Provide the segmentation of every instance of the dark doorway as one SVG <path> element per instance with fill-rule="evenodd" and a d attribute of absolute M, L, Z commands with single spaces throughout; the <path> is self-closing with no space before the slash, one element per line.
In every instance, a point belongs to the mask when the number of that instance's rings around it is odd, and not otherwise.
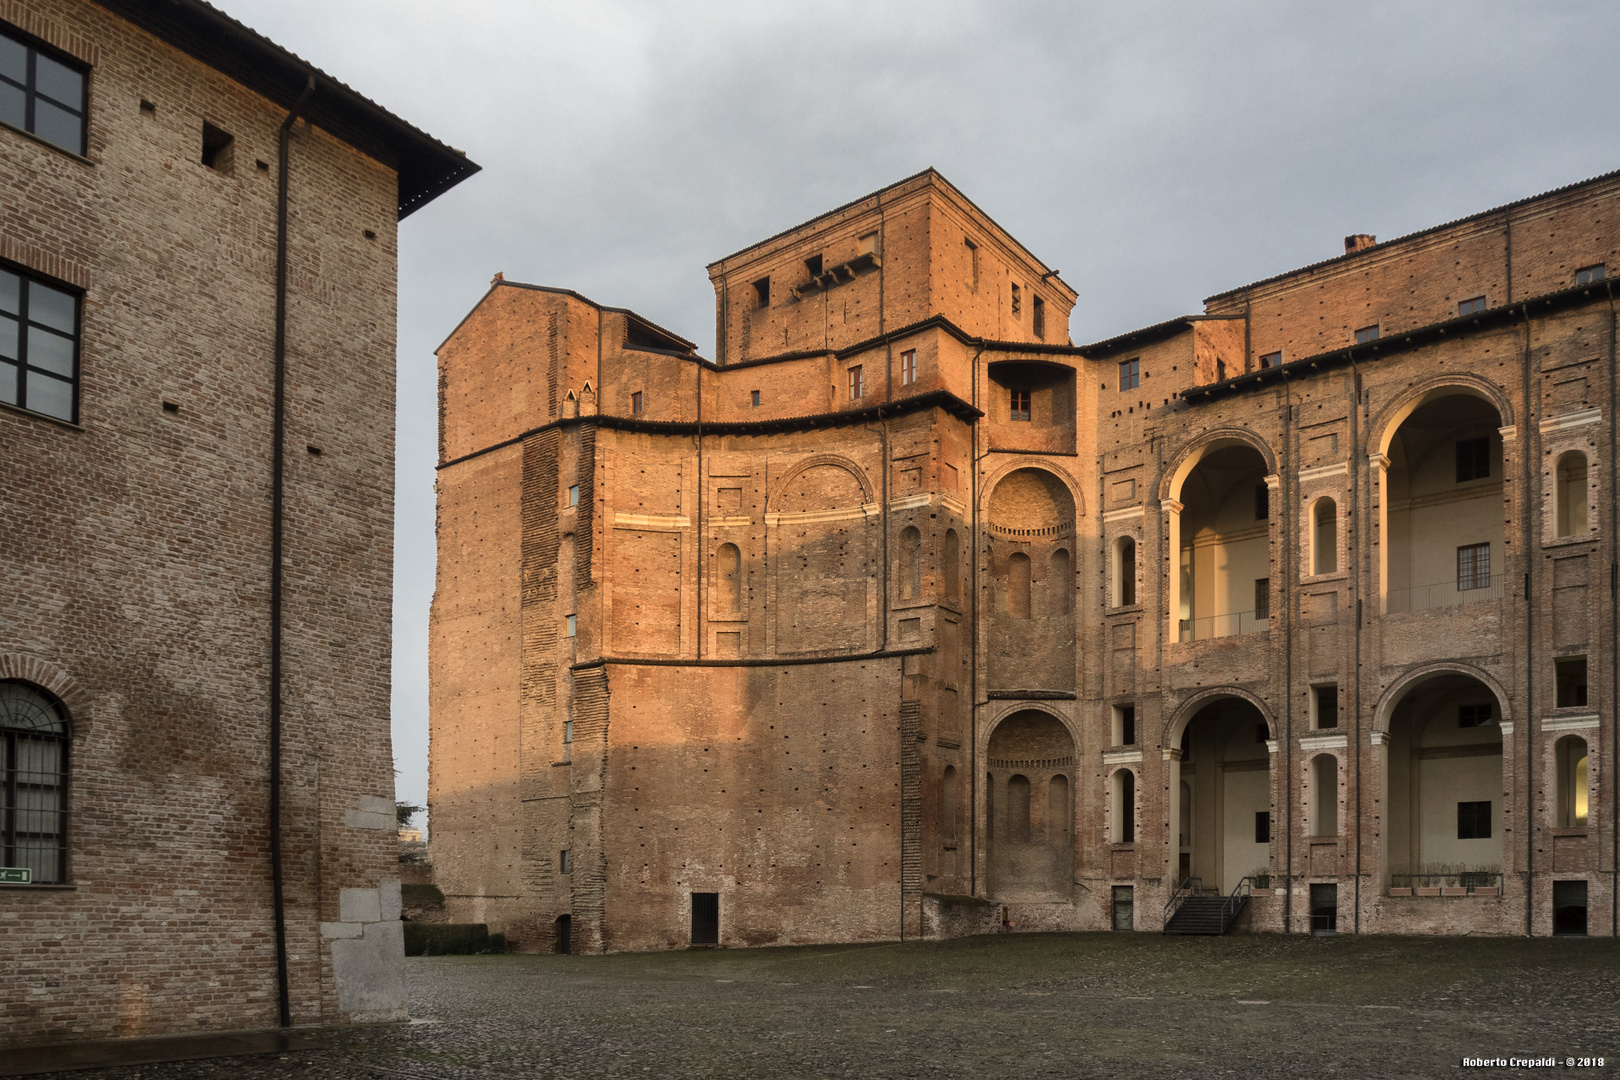
<path fill-rule="evenodd" d="M 1130 931 L 1134 929 L 1134 886 L 1112 886 L 1112 928 L 1116 931 Z"/>
<path fill-rule="evenodd" d="M 1326 884 L 1310 884 L 1311 929 L 1313 934 L 1336 934 L 1337 901 L 1337 885 L 1332 883 Z"/>
<path fill-rule="evenodd" d="M 691 945 L 717 945 L 719 941 L 719 894 L 693 892 L 692 900 Z"/>
<path fill-rule="evenodd" d="M 558 917 L 555 921 L 555 930 L 556 952 L 563 955 L 571 955 L 571 915 L 565 914 Z"/>
<path fill-rule="evenodd" d="M 1554 881 L 1553 886 L 1553 931 L 1555 935 L 1583 936 L 1587 934 L 1587 881 Z"/>

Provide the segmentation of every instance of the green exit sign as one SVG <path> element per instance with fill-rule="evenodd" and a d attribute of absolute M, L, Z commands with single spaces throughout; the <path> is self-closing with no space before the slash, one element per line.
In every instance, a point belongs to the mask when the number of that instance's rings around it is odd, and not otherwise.
<path fill-rule="evenodd" d="M 30 868 L 12 868 L 0 867 L 0 884 L 31 884 L 32 872 Z"/>

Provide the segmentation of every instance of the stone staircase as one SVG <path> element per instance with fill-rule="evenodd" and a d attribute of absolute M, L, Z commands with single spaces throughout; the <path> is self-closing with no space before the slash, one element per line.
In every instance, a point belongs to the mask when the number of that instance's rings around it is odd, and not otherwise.
<path fill-rule="evenodd" d="M 1222 936 L 1242 912 L 1249 899 L 1247 895 L 1229 897 L 1200 895 L 1184 898 L 1164 926 L 1163 934 Z"/>

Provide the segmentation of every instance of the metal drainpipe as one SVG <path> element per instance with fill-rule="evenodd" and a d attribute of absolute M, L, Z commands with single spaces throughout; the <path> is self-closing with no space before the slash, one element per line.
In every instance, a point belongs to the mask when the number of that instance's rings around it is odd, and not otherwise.
<path fill-rule="evenodd" d="M 970 580 L 969 601 L 971 614 L 970 665 L 970 685 L 969 690 L 970 712 L 969 736 L 970 742 L 970 896 L 977 896 L 977 779 L 979 772 L 977 763 L 978 663 L 980 615 L 978 582 L 979 576 L 979 456 L 978 452 L 979 418 L 974 418 L 971 422 L 972 440 L 970 455 Z M 978 366 L 984 347 L 981 341 L 971 361 L 971 396 L 974 409 L 978 409 Z"/>
<path fill-rule="evenodd" d="M 1352 352 L 1350 356 L 1352 368 L 1352 399 L 1350 415 L 1351 430 L 1350 441 L 1352 457 L 1350 472 L 1351 493 L 1351 520 L 1347 527 L 1347 559 L 1355 601 L 1354 666 L 1351 672 L 1351 704 L 1353 715 L 1353 736 L 1352 751 L 1347 757 L 1347 767 L 1353 762 L 1355 769 L 1355 885 L 1354 932 L 1360 933 L 1361 894 L 1363 887 L 1362 753 L 1361 734 L 1361 649 L 1363 613 L 1359 551 L 1363 517 L 1360 506 L 1359 437 L 1359 411 L 1361 407 L 1361 379 Z M 1355 544 L 1350 544 L 1348 531 L 1354 528 Z"/>
<path fill-rule="evenodd" d="M 1537 826 L 1534 790 L 1535 740 L 1534 673 L 1536 661 L 1532 575 L 1535 558 L 1535 537 L 1538 519 L 1532 506 L 1531 471 L 1538 463 L 1537 447 L 1529 446 L 1533 432 L 1530 360 L 1532 355 L 1531 327 L 1527 305 L 1520 309 L 1525 322 L 1525 335 L 1523 377 L 1523 406 L 1521 450 L 1521 517 L 1524 539 L 1524 580 L 1526 664 L 1525 695 L 1526 761 L 1526 819 L 1522 826 L 1525 832 L 1526 858 L 1525 932 L 1527 937 L 1533 936 L 1535 841 Z"/>
<path fill-rule="evenodd" d="M 1610 313 L 1609 369 L 1610 412 L 1609 421 L 1610 473 L 1606 480 L 1612 527 L 1608 539 L 1611 556 L 1610 578 L 1611 606 L 1610 670 L 1611 694 L 1609 705 L 1612 726 L 1611 749 L 1612 766 L 1609 784 L 1609 797 L 1611 808 L 1611 935 L 1620 937 L 1620 846 L 1620 798 L 1616 797 L 1615 777 L 1620 776 L 1620 559 L 1616 558 L 1617 540 L 1620 536 L 1620 500 L 1616 500 L 1613 470 L 1620 459 L 1620 435 L 1617 431 L 1616 407 L 1620 405 L 1620 392 L 1616 386 L 1617 355 L 1616 350 L 1616 332 L 1620 327 L 1617 323 L 1612 281 L 1604 279 Z"/>
<path fill-rule="evenodd" d="M 280 1027 L 291 1027 L 282 846 L 281 742 L 283 556 L 287 261 L 289 147 L 291 127 L 315 91 L 317 82 L 312 74 L 279 129 L 275 303 L 271 559 L 269 769 L 269 836 Z"/>
<path fill-rule="evenodd" d="M 1284 934 L 1291 932 L 1294 867 L 1292 856 L 1294 798 L 1292 764 L 1292 623 L 1290 610 L 1285 610 L 1285 677 L 1283 742 L 1285 759 L 1285 774 L 1284 791 L 1286 801 L 1285 886 Z M 1288 480 L 1288 467 L 1291 463 L 1292 415 L 1293 401 L 1288 375 L 1283 373 L 1285 397 L 1283 452 L 1289 459 L 1279 466 L 1279 501 L 1286 515 L 1280 527 L 1284 534 L 1281 541 L 1285 596 L 1292 592 L 1287 586 L 1291 566 L 1289 522 L 1294 512 Z"/>
<path fill-rule="evenodd" d="M 697 585 L 697 613 L 694 623 L 697 629 L 695 646 L 697 659 L 703 659 L 703 648 L 707 630 L 706 611 L 704 607 L 705 583 L 710 564 L 708 557 L 708 542 L 703 523 L 704 493 L 706 482 L 703 465 L 704 460 L 702 427 L 703 419 L 702 375 L 703 365 L 701 360 L 696 360 L 696 430 L 695 435 L 697 460 L 696 511 L 695 519 L 699 566 Z M 739 556 L 739 600 L 742 594 L 743 578 L 741 560 Z"/>

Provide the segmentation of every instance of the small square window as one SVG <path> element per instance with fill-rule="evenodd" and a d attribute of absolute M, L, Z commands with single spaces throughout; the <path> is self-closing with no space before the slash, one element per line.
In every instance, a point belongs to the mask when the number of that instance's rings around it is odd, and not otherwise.
<path fill-rule="evenodd" d="M 901 363 L 902 385 L 909 385 L 916 382 L 916 353 L 913 349 L 902 351 L 901 356 Z"/>
<path fill-rule="evenodd" d="M 640 414 L 643 410 L 643 393 L 639 391 L 631 393 L 631 408 L 632 414 Z"/>
<path fill-rule="evenodd" d="M 1270 818 L 1269 811 L 1255 811 L 1254 844 L 1269 844 L 1271 839 Z"/>
<path fill-rule="evenodd" d="M 815 255 L 804 260 L 804 264 L 807 272 L 813 278 L 819 276 L 823 270 L 823 257 L 820 255 Z"/>
<path fill-rule="evenodd" d="M 1490 703 L 1462 705 L 1458 706 L 1458 728 L 1469 728 L 1489 726 L 1493 719 L 1493 708 Z"/>
<path fill-rule="evenodd" d="M 751 391 L 751 407 L 759 407 L 761 403 L 761 391 L 756 389 Z"/>
<path fill-rule="evenodd" d="M 1492 833 L 1491 801 L 1480 801 L 1458 802 L 1457 807 L 1458 823 L 1457 836 L 1458 840 L 1471 839 L 1491 839 Z"/>
<path fill-rule="evenodd" d="M 1486 305 L 1486 298 L 1482 295 L 1463 300 L 1458 305 L 1458 316 L 1464 316 L 1484 312 Z"/>
<path fill-rule="evenodd" d="M 1034 335 L 1039 339 L 1044 340 L 1045 336 L 1045 304 L 1042 298 L 1035 296 L 1032 300 L 1032 326 Z"/>
<path fill-rule="evenodd" d="M 566 637 L 571 638 L 576 637 L 577 631 L 577 616 L 573 614 L 566 615 Z"/>
<path fill-rule="evenodd" d="M 848 387 L 850 400 L 858 399 L 863 396 L 864 386 L 861 365 L 856 365 L 848 369 Z"/>
<path fill-rule="evenodd" d="M 1483 543 L 1457 547 L 1457 591 L 1489 588 L 1491 581 L 1490 543 Z"/>
<path fill-rule="evenodd" d="M 565 874 L 571 873 L 573 868 L 572 863 L 572 855 L 571 850 L 561 850 L 559 853 L 559 872 Z"/>
<path fill-rule="evenodd" d="M 1031 421 L 1030 394 L 1027 390 L 1012 389 L 1010 393 L 1010 421 Z"/>
<path fill-rule="evenodd" d="M 1375 340 L 1380 337 L 1380 330 L 1379 326 L 1375 324 L 1357 329 L 1354 335 L 1356 344 L 1364 344 Z"/>
<path fill-rule="evenodd" d="M 1120 391 L 1135 389 L 1140 386 L 1140 358 L 1135 358 L 1119 363 L 1119 387 Z"/>
<path fill-rule="evenodd" d="M 567 505 L 571 507 L 577 506 L 579 501 L 579 485 L 571 485 L 568 489 L 568 500 Z"/>
<path fill-rule="evenodd" d="M 1260 355 L 1259 360 L 1259 365 L 1261 369 L 1267 369 L 1281 367 L 1283 359 L 1283 354 L 1280 350 Z"/>
<path fill-rule="evenodd" d="M 565 745 L 571 744 L 573 740 L 574 721 L 570 720 L 564 722 L 563 741 Z"/>
<path fill-rule="evenodd" d="M 1602 263 L 1580 268 L 1576 272 L 1576 286 L 1587 285 L 1606 279 L 1606 267 Z"/>
<path fill-rule="evenodd" d="M 753 287 L 756 293 L 756 309 L 768 308 L 770 303 L 771 285 L 770 277 L 766 276 L 753 282 Z"/>
<path fill-rule="evenodd" d="M 1489 478 L 1491 474 L 1491 449 L 1489 437 L 1479 437 L 1474 439 L 1459 440 L 1455 446 L 1456 468 L 1456 482 L 1461 483 L 1479 479 Z"/>
<path fill-rule="evenodd" d="M 234 159 L 234 137 L 229 133 L 204 121 L 202 133 L 201 163 L 208 167 L 227 174 L 231 173 Z"/>

